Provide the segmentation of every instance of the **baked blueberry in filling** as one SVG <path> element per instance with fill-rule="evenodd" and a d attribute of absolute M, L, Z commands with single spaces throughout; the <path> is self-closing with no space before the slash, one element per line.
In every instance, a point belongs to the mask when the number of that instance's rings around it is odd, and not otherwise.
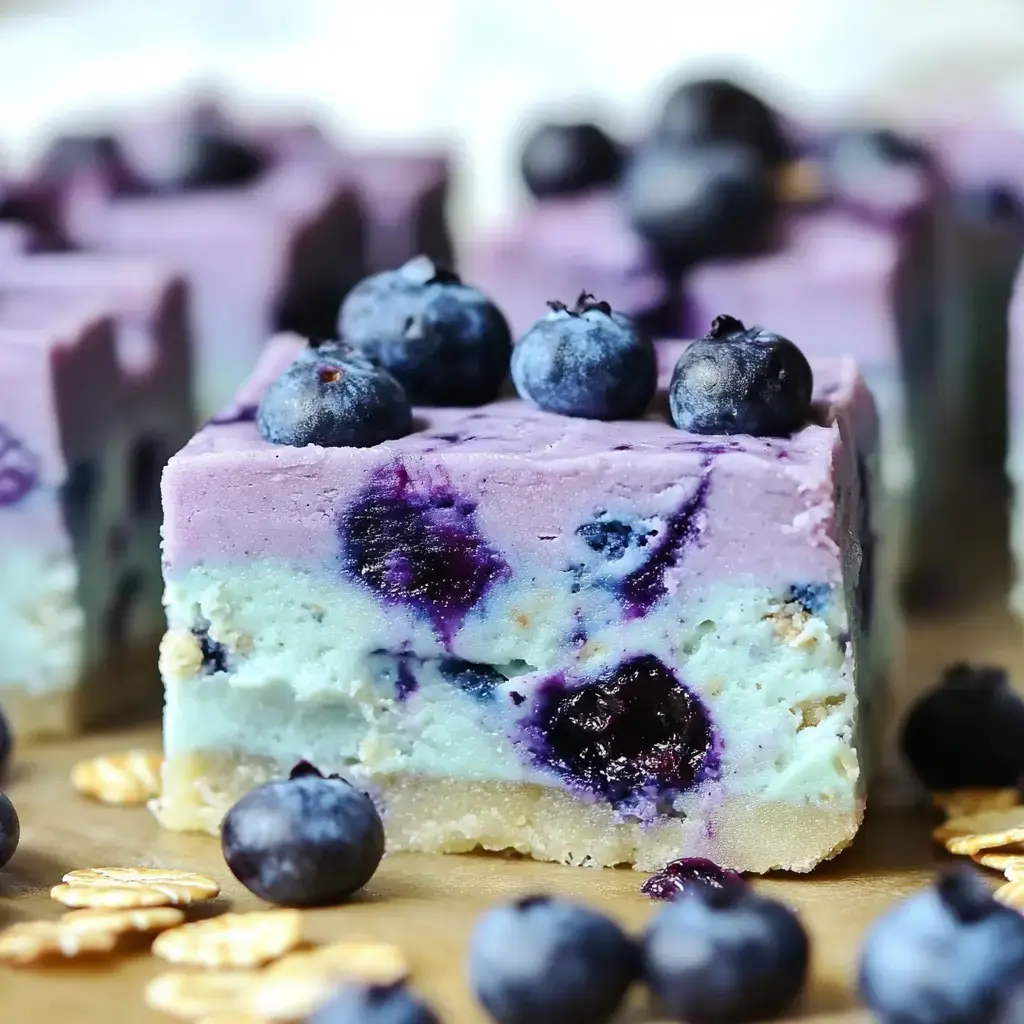
<path fill-rule="evenodd" d="M 408 606 L 427 617 L 439 638 L 447 642 L 494 584 L 510 576 L 509 565 L 478 531 L 475 503 L 460 497 L 447 482 L 416 482 L 401 462 L 380 467 L 350 507 L 343 512 L 339 528 L 343 571 L 373 591 L 384 603 Z"/>
<path fill-rule="evenodd" d="M 717 774 L 718 766 L 712 724 L 706 707 L 659 659 L 651 655 L 637 655 L 609 669 L 596 678 L 582 683 L 555 676 L 541 686 L 522 738 L 534 762 L 557 773 L 570 784 L 619 806 L 645 799 L 668 800 L 703 779 Z"/>

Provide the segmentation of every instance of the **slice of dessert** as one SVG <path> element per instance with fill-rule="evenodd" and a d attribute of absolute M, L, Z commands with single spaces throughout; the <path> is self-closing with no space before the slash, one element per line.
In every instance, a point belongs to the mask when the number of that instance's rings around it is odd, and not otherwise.
<path fill-rule="evenodd" d="M 112 427 L 105 439 L 102 460 L 79 468 L 82 479 L 94 479 L 90 487 L 102 487 L 112 499 L 106 533 L 95 537 L 98 546 L 79 553 L 97 557 L 89 574 L 101 573 L 113 586 L 102 656 L 110 686 L 90 694 L 89 718 L 95 722 L 116 712 L 158 711 L 160 690 L 156 672 L 156 650 L 165 625 L 161 606 L 162 581 L 159 552 L 161 517 L 159 477 L 167 458 L 187 441 L 194 427 L 191 399 L 191 354 L 185 286 L 182 279 L 149 260 L 98 254 L 62 253 L 7 257 L 0 255 L 0 326 L 47 326 L 50 303 L 88 302 L 110 311 L 114 318 L 116 349 L 123 399 L 118 420 L 106 416 Z"/>
<path fill-rule="evenodd" d="M 877 707 L 883 671 L 873 658 L 871 478 L 877 443 L 874 404 L 851 360 L 813 360 L 813 373 L 794 346 L 724 318 L 671 380 L 675 427 L 665 413 L 665 393 L 684 342 L 652 347 L 626 320 L 591 300 L 554 310 L 511 364 L 518 388 L 532 399 L 498 398 L 480 368 L 508 358 L 508 329 L 478 292 L 418 265 L 361 290 L 343 314 L 354 328 L 370 313 L 352 307 L 377 294 L 375 330 L 349 333 L 376 361 L 335 342 L 315 349 L 294 337 L 275 338 L 227 414 L 204 427 L 164 472 L 166 606 L 169 624 L 160 659 L 166 688 L 164 792 L 157 813 L 167 827 L 213 831 L 239 794 L 305 760 L 357 778 L 379 798 L 392 851 L 516 850 L 540 859 L 650 869 L 684 855 L 703 856 L 737 870 L 808 869 L 849 844 L 862 818 L 872 708 Z M 388 344 L 410 315 L 427 326 L 403 346 Z M 382 360 L 413 393 L 435 401 L 412 410 Z M 473 388 L 481 404 L 439 407 L 438 401 L 468 400 Z M 438 360 L 447 371 L 429 378 L 420 371 Z M 741 364 L 748 391 L 733 388 Z"/>
<path fill-rule="evenodd" d="M 283 318 L 292 327 L 312 332 L 330 331 L 340 298 L 362 274 L 357 208 L 352 187 L 340 176 L 304 161 L 278 161 L 245 138 L 244 132 L 218 111 L 202 105 L 161 118 L 124 122 L 114 136 L 57 140 L 36 171 L 38 179 L 58 181 L 63 191 L 64 229 L 77 246 L 101 252 L 158 257 L 184 273 L 189 284 L 196 343 L 195 396 L 200 413 L 211 413 L 229 399 L 268 335 Z M 311 301 L 328 293 L 333 297 L 328 321 L 302 319 L 321 316 L 323 303 Z"/>
<path fill-rule="evenodd" d="M 89 715 L 93 697 L 110 686 L 105 669 L 108 617 L 115 598 L 117 573 L 106 546 L 120 515 L 118 492 L 121 468 L 112 445 L 128 398 L 116 357 L 114 325 L 102 312 L 52 295 L 39 304 L 0 296 L 0 544 L 0 617 L 4 630 L 4 656 L 0 661 L 0 702 L 18 737 L 65 733 Z"/>

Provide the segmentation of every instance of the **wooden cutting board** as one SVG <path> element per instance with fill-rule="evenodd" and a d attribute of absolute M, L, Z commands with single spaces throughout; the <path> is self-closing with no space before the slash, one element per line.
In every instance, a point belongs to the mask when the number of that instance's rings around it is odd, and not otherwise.
<path fill-rule="evenodd" d="M 410 958 L 415 983 L 449 1022 L 483 1022 L 464 981 L 463 959 L 467 937 L 477 915 L 490 903 L 528 892 L 549 891 L 581 899 L 605 910 L 629 929 L 640 929 L 657 906 L 639 893 L 640 875 L 629 870 L 593 870 L 547 865 L 493 856 L 448 857 L 397 855 L 387 858 L 363 895 L 345 907 L 308 912 L 308 934 L 313 941 L 350 936 L 395 941 Z M 140 746 L 158 748 L 159 732 L 149 728 L 18 751 L 7 789 L 21 816 L 23 831 L 20 849 L 0 879 L 0 924 L 58 916 L 63 908 L 48 898 L 48 890 L 68 869 L 108 865 L 151 865 L 195 870 L 213 876 L 224 886 L 220 905 L 244 911 L 261 905 L 229 875 L 214 838 L 162 832 L 145 810 L 108 808 L 87 802 L 72 791 L 67 776 L 77 758 Z M 874 808 L 852 849 L 808 876 L 776 876 L 757 881 L 763 890 L 794 905 L 803 915 L 814 941 L 813 974 L 807 995 L 796 1015 L 801 1019 L 867 1019 L 856 1006 L 850 982 L 864 928 L 892 901 L 922 885 L 946 856 L 928 837 L 936 818 L 926 808 L 914 813 Z M 146 982 L 165 967 L 145 952 L 119 958 L 99 958 L 94 965 L 23 969 L 0 968 L 0 1019 L 16 1024 L 44 1019 L 49 1024 L 138 1024 L 171 1020 L 146 1008 L 141 995 Z M 931 681 L 943 665 L 958 657 L 1012 664 L 1023 682 L 1020 637 L 999 602 L 968 615 L 917 624 L 907 635 L 896 666 L 900 690 L 905 696 Z"/>

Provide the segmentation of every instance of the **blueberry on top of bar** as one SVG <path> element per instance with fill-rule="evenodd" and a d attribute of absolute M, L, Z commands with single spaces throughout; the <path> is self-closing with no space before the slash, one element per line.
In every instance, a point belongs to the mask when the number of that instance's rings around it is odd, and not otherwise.
<path fill-rule="evenodd" d="M 698 79 L 681 83 L 668 95 L 655 125 L 654 136 L 658 142 L 671 146 L 685 146 L 708 143 L 740 143 L 753 149 L 769 164 L 776 165 L 790 157 L 791 148 L 775 112 L 762 100 L 736 83 L 722 79 Z"/>
<path fill-rule="evenodd" d="M 618 146 L 600 127 L 591 123 L 545 124 L 533 131 L 526 140 L 520 156 L 520 168 L 524 184 L 534 196 L 539 197 L 574 194 L 614 182 L 621 171 L 622 155 Z"/>
<path fill-rule="evenodd" d="M 680 429 L 699 434 L 748 434 L 756 436 L 787 436 L 805 424 L 809 419 L 813 386 L 813 376 L 809 363 L 799 348 L 787 339 L 758 327 L 748 329 L 737 319 L 724 315 L 716 318 L 708 334 L 688 347 L 680 357 L 673 372 L 669 392 L 670 408 L 673 420 Z"/>
<path fill-rule="evenodd" d="M 633 157 L 623 176 L 622 193 L 626 214 L 635 231 L 669 264 L 680 268 L 711 257 L 755 251 L 763 245 L 778 208 L 778 198 L 772 170 L 755 148 L 736 141 L 715 141 L 679 148 L 657 145 L 644 147 Z"/>
<path fill-rule="evenodd" d="M 356 350 L 338 341 L 309 346 L 270 386 L 259 403 L 256 420 L 260 434 L 270 442 L 300 447 L 313 444 L 325 447 L 367 447 L 408 434 L 412 428 L 412 411 L 402 387 L 388 372 Z"/>
<path fill-rule="evenodd" d="M 503 315 L 494 303 L 477 289 L 463 283 L 455 273 L 438 266 L 426 256 L 419 256 L 398 268 L 369 276 L 354 287 L 340 307 L 338 326 L 340 336 L 391 372 L 400 382 L 414 405 L 465 406 L 485 404 L 494 399 L 507 376 L 511 347 L 510 329 Z"/>
<path fill-rule="evenodd" d="M 641 415 L 653 399 L 657 384 L 656 353 L 651 339 L 629 318 L 583 292 L 572 309 L 559 302 L 549 302 L 550 312 L 530 329 L 512 350 L 512 377 L 520 396 L 547 411 L 581 418 L 603 420 L 628 419 Z"/>

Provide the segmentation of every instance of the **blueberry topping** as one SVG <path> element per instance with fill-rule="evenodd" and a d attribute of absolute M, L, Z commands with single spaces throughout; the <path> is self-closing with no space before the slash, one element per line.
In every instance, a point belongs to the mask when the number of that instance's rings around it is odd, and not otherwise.
<path fill-rule="evenodd" d="M 682 83 L 668 95 L 654 129 L 655 138 L 663 144 L 675 147 L 686 147 L 711 143 L 738 143 L 752 148 L 769 165 L 779 165 L 791 156 L 791 148 L 776 114 L 765 102 L 735 83 L 719 79 L 702 79 Z"/>
<path fill-rule="evenodd" d="M 440 1020 L 429 1006 L 412 993 L 403 984 L 366 986 L 362 985 L 345 985 L 307 1019 L 307 1024 L 440 1024 Z"/>
<path fill-rule="evenodd" d="M 787 596 L 788 600 L 799 604 L 810 615 L 822 615 L 828 608 L 832 599 L 832 586 L 825 583 L 808 583 L 806 584 L 794 584 L 789 587 Z"/>
<path fill-rule="evenodd" d="M 623 198 L 629 222 L 671 268 L 684 268 L 703 259 L 754 252 L 764 245 L 778 206 L 774 182 L 767 166 L 753 149 L 734 143 L 717 143 L 707 146 L 672 149 L 663 146 L 642 148 L 628 165 L 623 178 Z"/>
<path fill-rule="evenodd" d="M 469 695 L 481 700 L 491 699 L 496 687 L 506 681 L 504 677 L 490 665 L 470 662 L 459 659 L 447 659 L 441 662 L 440 671 L 446 681 L 460 688 Z"/>
<path fill-rule="evenodd" d="M 481 291 L 462 283 L 457 275 L 440 267 L 422 255 L 399 268 L 372 275 L 355 286 L 343 302 L 338 319 L 340 336 L 379 362 L 401 382 L 413 404 L 444 406 L 480 406 L 494 399 L 507 375 L 512 342 L 508 325 L 500 310 Z"/>
<path fill-rule="evenodd" d="M 937 686 L 922 696 L 911 709 L 903 726 L 902 746 L 905 757 L 924 785 L 934 790 L 968 787 L 999 787 L 1016 785 L 1024 772 L 1024 701 L 1010 687 L 1006 671 L 1001 668 L 960 663 L 947 668 Z"/>
<path fill-rule="evenodd" d="M 24 500 L 39 484 L 39 461 L 25 443 L 0 423 L 0 508 L 12 506 Z"/>
<path fill-rule="evenodd" d="M 757 436 L 787 436 L 806 424 L 810 415 L 813 386 L 813 372 L 801 350 L 789 340 L 758 327 L 747 329 L 735 318 L 720 315 L 714 321 L 710 332 L 685 350 L 674 368 L 669 391 L 669 403 L 673 420 L 680 429 L 699 434 L 747 434 Z"/>
<path fill-rule="evenodd" d="M 0 791 L 0 868 L 4 867 L 12 858 L 18 847 L 20 839 L 20 821 L 15 808 L 6 794 Z"/>
<path fill-rule="evenodd" d="M 524 739 L 534 761 L 583 790 L 600 796 L 613 804 L 623 804 L 640 797 L 670 797 L 718 770 L 710 717 L 699 698 L 682 685 L 670 669 L 652 655 L 639 655 L 623 662 L 588 682 L 569 682 L 557 677 L 541 685 Z"/>
<path fill-rule="evenodd" d="M 531 193 L 537 197 L 577 194 L 616 181 L 621 168 L 622 155 L 618 146 L 602 129 L 591 123 L 544 125 L 534 131 L 525 142 L 520 158 L 520 165 L 523 181 Z"/>
<path fill-rule="evenodd" d="M 691 891 L 695 886 L 719 888 L 742 883 L 742 877 L 735 872 L 719 866 L 709 859 L 697 857 L 687 857 L 672 861 L 659 871 L 651 875 L 641 886 L 641 892 L 654 899 L 663 900 L 671 900 L 682 893 Z"/>
<path fill-rule="evenodd" d="M 1 708 L 0 711 L 0 781 L 6 773 L 9 765 L 13 746 L 13 733 L 8 720 Z"/>
<path fill-rule="evenodd" d="M 759 895 L 745 884 L 730 883 L 721 888 L 695 886 L 680 895 L 657 914 L 647 930 L 642 946 L 645 977 L 658 1000 L 671 1018 L 701 1024 L 727 1024 L 772 1018 L 784 1012 L 794 1001 L 804 986 L 809 960 L 809 939 L 798 917 L 783 904 Z"/>
<path fill-rule="evenodd" d="M 840 133 L 826 142 L 824 154 L 824 171 L 826 182 L 831 192 L 840 198 L 868 209 L 885 209 L 893 204 L 897 205 L 920 194 L 932 169 L 932 160 L 922 146 L 887 129 L 875 130 L 857 130 Z"/>
<path fill-rule="evenodd" d="M 447 482 L 414 481 L 403 464 L 396 462 L 379 468 L 348 509 L 340 516 L 341 564 L 347 575 L 376 593 L 385 603 L 405 605 L 427 617 L 442 640 L 448 640 L 494 584 L 508 577 L 511 570 L 501 554 L 490 546 L 477 527 L 474 504 L 460 497 Z"/>
<path fill-rule="evenodd" d="M 301 447 L 312 444 L 324 447 L 368 447 L 409 434 L 412 430 L 412 409 L 401 385 L 385 370 L 356 350 L 338 341 L 310 347 L 268 388 L 259 404 L 256 421 L 261 436 L 272 443 Z"/>
<path fill-rule="evenodd" d="M 221 836 L 222 851 L 229 869 L 246 888 L 267 902 L 293 906 L 338 904 L 366 885 L 375 872 L 384 854 L 384 829 L 379 815 L 370 797 L 339 776 L 324 776 L 305 761 L 294 768 L 289 778 L 273 781 L 247 793 L 229 810 L 223 822 Z"/>
<path fill-rule="evenodd" d="M 114 136 L 107 134 L 90 135 L 69 135 L 57 137 L 44 154 L 37 169 L 37 177 L 45 183 L 60 188 L 65 187 L 82 173 L 95 174 L 118 194 L 137 191 L 139 186 L 128 166 L 120 144 Z"/>
<path fill-rule="evenodd" d="M 520 396 L 547 411 L 574 417 L 601 420 L 631 419 L 641 415 L 653 399 L 658 382 L 654 344 L 635 322 L 583 292 L 571 310 L 563 304 L 551 301 L 549 314 L 535 324 L 514 347 L 511 364 L 513 381 Z"/>
<path fill-rule="evenodd" d="M 994 182 L 984 187 L 964 189 L 956 195 L 956 208 L 961 215 L 978 221 L 989 222 L 1002 222 L 1018 226 L 1024 221 L 1024 202 L 1018 192 L 1010 183 Z"/>
<path fill-rule="evenodd" d="M 267 166 L 266 156 L 253 146 L 227 133 L 218 130 L 204 129 L 189 135 L 186 139 L 179 172 L 175 179 L 162 183 L 165 187 L 178 191 L 185 191 L 239 187 L 252 182 L 264 172 Z"/>
<path fill-rule="evenodd" d="M 957 869 L 929 888 L 902 901 L 874 922 L 861 949 L 858 977 L 860 996 L 880 1020 L 912 1024 L 985 1024 L 998 1019 L 999 1011 L 1018 988 L 1024 971 L 1024 918 L 1015 910 L 996 901 L 983 881 L 968 869 Z"/>
<path fill-rule="evenodd" d="M 602 1024 L 613 1016 L 637 973 L 637 957 L 634 945 L 614 922 L 599 913 L 560 898 L 534 896 L 494 908 L 483 915 L 471 936 L 468 967 L 470 984 L 481 1004 L 498 1024 Z"/>

